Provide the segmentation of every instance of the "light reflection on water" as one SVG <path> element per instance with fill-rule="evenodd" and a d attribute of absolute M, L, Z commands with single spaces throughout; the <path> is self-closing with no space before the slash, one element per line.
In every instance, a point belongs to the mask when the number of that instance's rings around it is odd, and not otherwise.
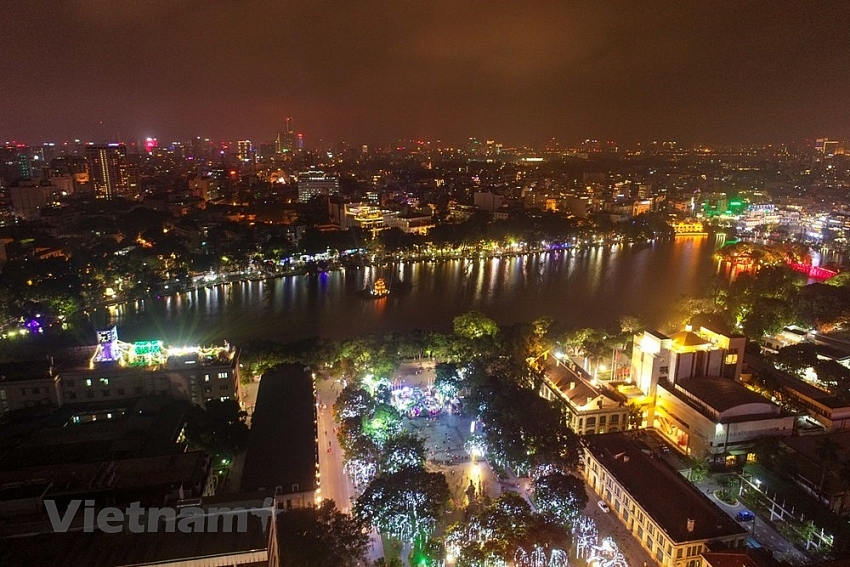
<path fill-rule="evenodd" d="M 577 252 L 560 251 L 517 257 L 413 263 L 336 271 L 316 276 L 305 276 L 205 287 L 192 292 L 98 310 L 93 317 L 97 326 L 118 323 L 120 336 L 126 340 L 159 338 L 175 344 L 263 338 L 289 340 L 312 336 L 339 338 L 379 332 L 425 328 L 449 331 L 453 317 L 470 310 L 479 310 L 502 324 L 530 321 L 544 315 L 570 326 L 613 326 L 622 315 L 637 315 L 655 326 L 664 322 L 671 310 L 671 303 L 683 296 L 707 293 L 717 266 L 711 255 L 722 242 L 703 237 L 645 244 L 597 247 Z M 364 299 L 359 292 L 380 277 L 392 288 L 394 282 L 410 282 L 410 286 L 384 299 Z"/>

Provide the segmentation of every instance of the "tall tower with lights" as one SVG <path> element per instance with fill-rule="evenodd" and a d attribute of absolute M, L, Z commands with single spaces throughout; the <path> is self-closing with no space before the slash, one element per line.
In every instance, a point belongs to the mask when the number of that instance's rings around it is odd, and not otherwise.
<path fill-rule="evenodd" d="M 127 150 L 125 144 L 108 144 L 106 145 L 90 145 L 85 147 L 85 155 L 88 163 L 90 179 L 94 187 L 95 193 L 98 198 L 110 199 L 127 194 L 130 184 L 130 176 L 129 165 L 127 161 Z"/>

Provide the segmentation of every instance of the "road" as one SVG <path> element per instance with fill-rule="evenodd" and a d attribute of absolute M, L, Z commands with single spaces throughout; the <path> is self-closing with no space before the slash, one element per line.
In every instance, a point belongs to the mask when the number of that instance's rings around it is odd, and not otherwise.
<path fill-rule="evenodd" d="M 321 484 L 321 499 L 332 499 L 340 510 L 347 514 L 351 512 L 352 504 L 355 497 L 355 490 L 348 478 L 343 471 L 343 456 L 335 432 L 335 425 L 332 414 L 332 407 L 342 386 L 337 382 L 319 377 L 316 382 L 319 449 L 319 465 Z M 380 537 L 374 529 L 371 535 L 372 544 L 368 556 L 370 562 L 383 557 L 383 548 Z"/>
<path fill-rule="evenodd" d="M 777 559 L 794 564 L 802 564 L 807 563 L 811 560 L 791 544 L 771 526 L 764 520 L 757 516 L 753 522 L 738 522 L 744 527 L 750 530 L 750 536 L 764 547 L 772 552 Z M 696 484 L 720 509 L 727 513 L 731 518 L 735 519 L 737 513 L 743 510 L 747 510 L 746 506 L 739 502 L 735 505 L 726 504 L 715 496 L 715 491 L 721 487 L 710 476 L 706 480 Z"/>
<path fill-rule="evenodd" d="M 589 499 L 583 514 L 594 520 L 598 531 L 598 540 L 600 544 L 607 537 L 611 537 L 631 567 L 654 566 L 656 562 L 628 530 L 615 513 L 611 512 L 603 512 L 599 507 L 598 503 L 601 499 L 590 487 L 586 486 Z"/>

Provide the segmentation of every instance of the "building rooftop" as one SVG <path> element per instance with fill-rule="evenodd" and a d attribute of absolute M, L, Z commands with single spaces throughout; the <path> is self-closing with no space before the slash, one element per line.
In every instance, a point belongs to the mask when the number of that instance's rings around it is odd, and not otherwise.
<path fill-rule="evenodd" d="M 746 534 L 745 530 L 715 505 L 698 489 L 660 459 L 656 458 L 647 444 L 628 433 L 619 432 L 584 437 L 584 443 L 588 449 L 652 518 L 661 529 L 675 542 L 706 540 Z M 694 520 L 692 533 L 688 531 L 688 520 Z"/>
<path fill-rule="evenodd" d="M 92 532 L 46 533 L 31 537 L 23 537 L 0 540 L 0 556 L 6 565 L 50 565 L 57 567 L 86 565 L 99 567 L 151 565 L 184 561 L 188 564 L 221 565 L 269 565 L 268 535 L 263 532 L 262 518 L 248 514 L 248 528 L 244 533 L 234 528 L 231 532 L 169 533 L 163 529 L 157 532 L 136 534 L 127 532 L 117 533 Z M 202 562 L 191 562 L 199 559 L 207 559 Z"/>
<path fill-rule="evenodd" d="M 283 493 L 311 491 L 318 488 L 317 476 L 318 456 L 316 414 L 316 404 L 311 372 L 302 365 L 293 364 L 278 367 L 265 373 L 262 377 L 254 410 L 241 484 L 242 491 L 273 490 L 280 485 Z"/>
<path fill-rule="evenodd" d="M 623 405 L 627 401 L 627 397 L 614 390 L 600 386 L 596 387 L 592 386 L 588 379 L 579 372 L 562 363 L 547 365 L 545 372 L 550 384 L 559 390 L 561 395 L 577 407 L 582 407 L 601 396 L 603 405 L 607 407 Z"/>
<path fill-rule="evenodd" d="M 681 331 L 670 335 L 670 340 L 677 345 L 685 347 L 695 347 L 699 346 L 710 345 L 710 342 L 704 339 L 694 332 L 692 331 Z"/>
<path fill-rule="evenodd" d="M 28 494 L 31 486 L 47 484 L 52 485 L 47 494 L 47 498 L 77 494 L 93 494 L 106 490 L 114 502 L 116 494 L 127 494 L 130 500 L 139 499 L 140 491 L 152 489 L 163 498 L 159 502 L 145 503 L 152 505 L 163 505 L 166 494 L 162 492 L 162 487 L 188 487 L 204 482 L 209 458 L 203 452 L 190 452 L 159 456 L 120 460 L 107 462 L 71 463 L 4 471 L 0 471 L 0 487 L 6 491 L 8 499 Z"/>
<path fill-rule="evenodd" d="M 52 361 L 46 359 L 44 360 L 0 363 L 0 382 L 22 381 L 52 378 Z"/>
<path fill-rule="evenodd" d="M 142 398 L 89 402 L 50 409 L 50 413 L 39 415 L 5 415 L 0 423 L 0 469 L 10 469 L 122 458 L 158 455 L 183 451 L 183 445 L 177 443 L 190 403 L 160 396 L 149 396 Z"/>
<path fill-rule="evenodd" d="M 750 414 L 778 414 L 779 408 L 769 400 L 759 394 L 748 389 L 736 381 L 727 378 L 707 377 L 679 380 L 675 386 L 689 393 L 698 400 L 700 404 L 706 406 L 715 412 L 720 419 L 723 413 L 747 405 L 753 406 Z"/>
<path fill-rule="evenodd" d="M 757 560 L 746 552 L 707 552 L 702 554 L 707 564 L 711 567 L 763 567 L 765 563 Z"/>

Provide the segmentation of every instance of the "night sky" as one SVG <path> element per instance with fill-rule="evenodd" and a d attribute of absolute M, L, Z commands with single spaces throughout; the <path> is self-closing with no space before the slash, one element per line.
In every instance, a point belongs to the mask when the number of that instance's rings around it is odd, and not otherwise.
<path fill-rule="evenodd" d="M 161 142 L 198 136 L 220 139 L 271 140 L 290 115 L 310 146 L 337 141 L 383 143 L 402 138 L 456 141 L 474 137 L 518 144 L 556 138 L 567 142 L 592 137 L 626 143 L 661 139 L 711 143 L 781 142 L 821 136 L 850 139 L 850 1 L 695 2 L 466 1 L 264 0 L 0 0 L 0 87 L 0 142 L 15 139 L 33 144 L 76 138 L 99 141 L 156 136 Z"/>

